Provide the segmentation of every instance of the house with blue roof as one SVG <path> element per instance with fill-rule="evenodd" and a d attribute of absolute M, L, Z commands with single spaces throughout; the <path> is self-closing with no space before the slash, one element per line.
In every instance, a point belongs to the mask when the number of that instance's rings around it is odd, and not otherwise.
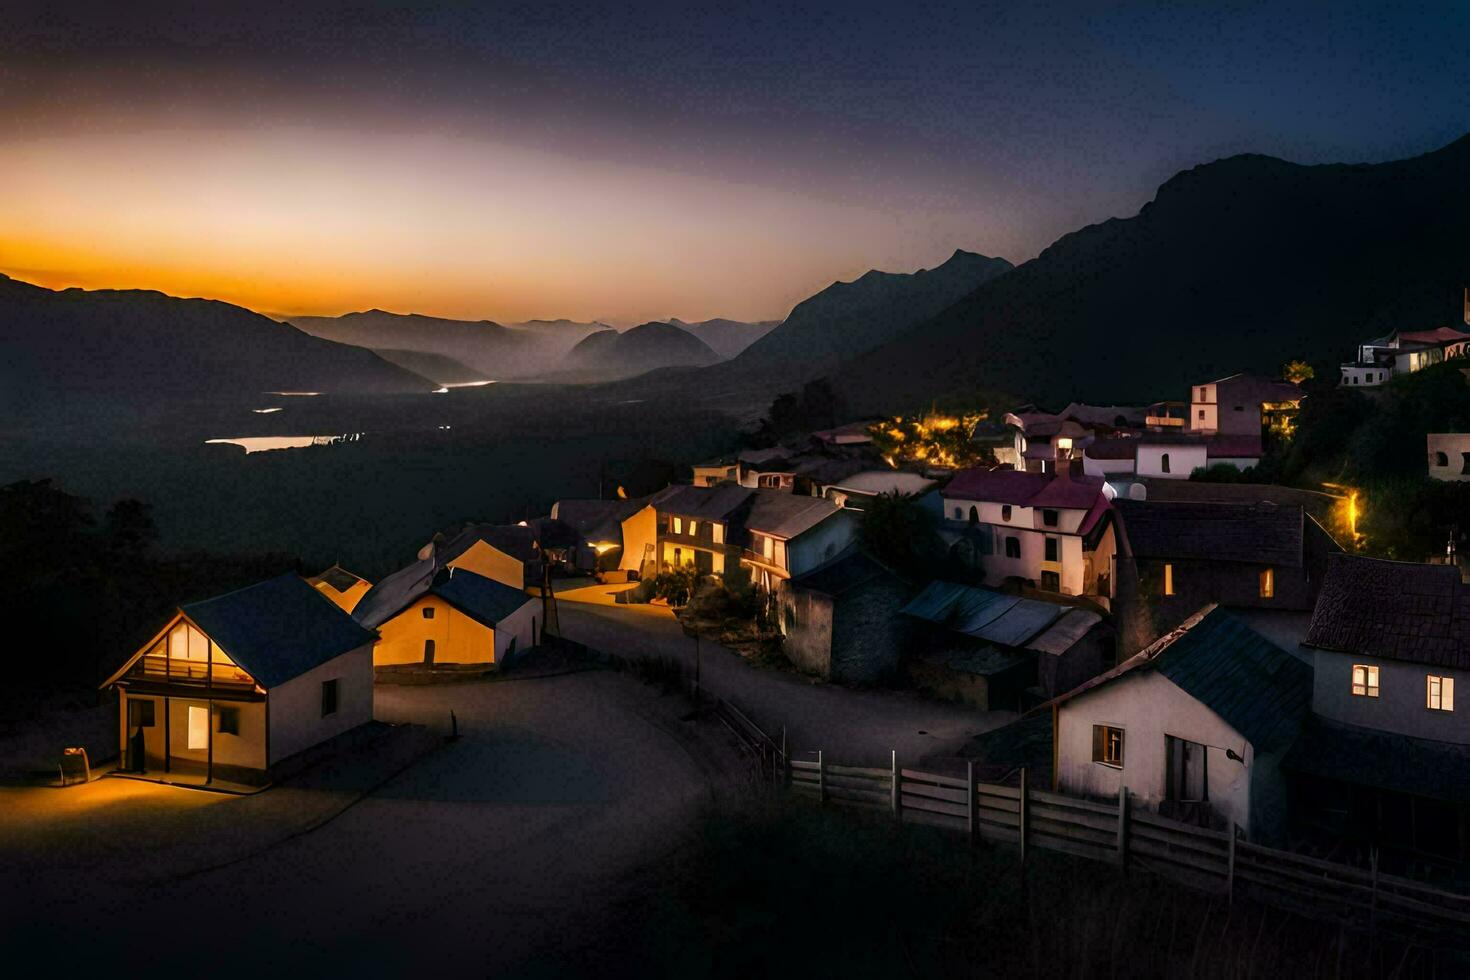
<path fill-rule="evenodd" d="M 1167 817 L 1222 829 L 1237 826 L 1252 840 L 1278 844 L 1287 832 L 1289 779 L 1283 762 L 1312 714 L 1313 669 L 1309 664 L 1260 636 L 1229 612 L 1210 605 L 1124 663 L 1052 701 L 1054 790 L 1075 795 L 1114 799 L 1124 787 L 1135 800 Z"/>
<path fill-rule="evenodd" d="M 390 576 L 364 598 L 354 614 L 360 624 L 378 633 L 372 661 L 377 668 L 398 669 L 411 666 L 500 666 L 539 643 L 543 621 L 541 598 L 463 567 L 450 565 L 419 574 Z"/>
<path fill-rule="evenodd" d="M 264 785 L 286 760 L 373 720 L 372 648 L 377 636 L 299 576 L 288 574 L 220 596 L 180 607 L 148 642 L 129 658 L 103 685 L 118 691 L 121 771 L 169 782 L 200 785 L 223 783 Z"/>

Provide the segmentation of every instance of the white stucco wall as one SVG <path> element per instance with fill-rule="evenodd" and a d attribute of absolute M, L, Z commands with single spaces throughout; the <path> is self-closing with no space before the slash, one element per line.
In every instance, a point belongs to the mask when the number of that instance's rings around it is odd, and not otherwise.
<path fill-rule="evenodd" d="M 1318 650 L 1314 652 L 1313 710 L 1321 716 L 1348 724 L 1424 738 L 1463 744 L 1470 743 L 1470 673 L 1420 664 Z M 1454 678 L 1454 711 L 1431 710 L 1427 705 L 1427 678 L 1430 674 Z M 1351 670 L 1354 663 L 1379 667 L 1379 697 L 1354 696 L 1351 692 Z"/>
<path fill-rule="evenodd" d="M 1430 433 L 1426 435 L 1427 449 L 1427 471 L 1430 478 L 1447 481 L 1470 481 L 1470 473 L 1463 472 L 1467 467 L 1467 458 L 1465 454 L 1470 454 L 1470 433 Z M 1439 462 L 1439 456 L 1442 452 L 1445 461 L 1442 466 Z"/>
<path fill-rule="evenodd" d="M 373 716 L 373 672 L 372 645 L 366 645 L 341 655 L 268 691 L 270 737 L 269 746 L 271 764 L 372 720 Z M 336 712 L 324 718 L 321 714 L 321 683 L 335 677 L 338 681 L 338 704 Z"/>
<path fill-rule="evenodd" d="M 522 653 L 534 645 L 537 637 L 533 636 L 533 632 L 539 632 L 542 612 L 542 604 L 539 598 L 528 596 L 527 602 L 514 612 L 499 621 L 494 631 L 495 663 L 502 663 L 514 640 L 516 653 Z"/>
<path fill-rule="evenodd" d="M 1136 463 L 1134 458 L 1122 459 L 1096 459 L 1084 455 L 1083 467 L 1084 473 L 1089 476 L 1106 478 L 1110 475 L 1135 473 Z"/>
<path fill-rule="evenodd" d="M 1138 447 L 1136 472 L 1138 476 L 1177 479 L 1188 479 L 1194 469 L 1204 467 L 1208 464 L 1206 447 L 1202 445 L 1175 445 L 1143 443 Z M 1163 471 L 1162 459 L 1166 453 L 1170 459 L 1170 468 L 1168 473 Z"/>
<path fill-rule="evenodd" d="M 1211 809 L 1249 831 L 1250 773 L 1255 760 L 1252 747 L 1219 716 L 1153 670 L 1139 670 L 1064 702 L 1058 709 L 1056 784 L 1061 792 L 1104 797 L 1115 796 L 1124 784 L 1135 798 L 1153 809 L 1166 797 L 1166 736 L 1170 735 L 1205 745 L 1208 758 L 1206 768 Z M 1124 730 L 1124 763 L 1119 768 L 1092 761 L 1094 724 L 1116 727 Z M 1228 748 L 1245 759 L 1244 764 L 1225 757 Z"/>
<path fill-rule="evenodd" d="M 1191 389 L 1191 402 L 1188 421 L 1188 427 L 1192 430 L 1210 432 L 1218 430 L 1218 394 L 1216 384 L 1195 385 Z"/>
<path fill-rule="evenodd" d="M 834 557 L 853 541 L 857 522 L 852 515 L 845 511 L 838 511 L 797 537 L 788 541 L 786 549 L 787 570 L 790 575 L 800 575 Z"/>

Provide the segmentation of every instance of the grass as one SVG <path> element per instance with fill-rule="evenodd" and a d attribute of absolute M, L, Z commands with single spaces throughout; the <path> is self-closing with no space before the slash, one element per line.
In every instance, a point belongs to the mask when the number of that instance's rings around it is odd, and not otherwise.
<path fill-rule="evenodd" d="M 955 834 L 813 805 L 765 801 L 706 813 L 688 845 L 668 867 L 666 885 L 645 912 L 640 969 L 651 975 L 691 977 L 837 976 L 848 977 L 1009 977 L 1176 976 L 1232 978 L 1290 976 L 1334 977 L 1464 975 L 1465 959 L 1371 941 L 1366 935 L 1240 900 L 1235 904 L 1140 873 L 1124 876 L 1112 867 L 1047 852 L 1034 854 L 1023 877 L 1014 848 L 980 846 L 972 854 Z"/>

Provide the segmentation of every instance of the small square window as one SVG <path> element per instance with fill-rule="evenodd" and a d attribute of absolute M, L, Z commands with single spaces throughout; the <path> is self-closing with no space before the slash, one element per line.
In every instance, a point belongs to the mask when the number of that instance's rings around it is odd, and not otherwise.
<path fill-rule="evenodd" d="M 1059 562 L 1059 539 L 1052 537 L 1045 538 L 1045 555 L 1044 560 L 1050 562 Z"/>
<path fill-rule="evenodd" d="M 1042 509 L 1043 525 L 1049 527 L 1057 527 L 1059 520 L 1058 511 L 1053 509 Z"/>
<path fill-rule="evenodd" d="M 1011 536 L 1005 539 L 1005 556 L 1008 558 L 1019 559 L 1021 556 L 1021 547 L 1019 538 Z"/>
<path fill-rule="evenodd" d="M 1102 725 L 1093 725 L 1093 761 L 1102 764 L 1122 768 L 1124 759 L 1124 730 L 1117 727 Z"/>
<path fill-rule="evenodd" d="M 217 731 L 222 734 L 239 735 L 240 712 L 237 707 L 218 707 L 217 724 Z"/>
<path fill-rule="evenodd" d="M 1371 665 L 1356 665 L 1352 666 L 1352 681 L 1351 692 L 1353 696 L 1375 698 L 1379 697 L 1379 667 Z"/>
<path fill-rule="evenodd" d="M 1001 512 L 1002 521 L 1009 522 L 1012 517 L 1012 505 L 1003 505 Z"/>
<path fill-rule="evenodd" d="M 322 717 L 330 716 L 338 710 L 338 679 L 331 679 L 321 683 L 321 713 Z"/>
<path fill-rule="evenodd" d="M 1449 712 L 1453 712 L 1454 684 L 1454 678 L 1449 676 L 1427 675 L 1427 707 L 1431 710 Z"/>
<path fill-rule="evenodd" d="M 422 611 L 423 618 L 427 620 L 435 618 L 435 607 L 429 606 L 425 606 Z"/>

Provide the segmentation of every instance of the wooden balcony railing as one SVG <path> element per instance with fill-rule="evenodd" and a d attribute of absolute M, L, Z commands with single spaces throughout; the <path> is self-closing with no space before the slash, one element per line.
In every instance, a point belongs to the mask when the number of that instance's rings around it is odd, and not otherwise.
<path fill-rule="evenodd" d="M 170 659 L 164 656 L 145 655 L 140 662 L 141 672 L 135 672 L 135 676 L 151 681 L 203 687 L 210 685 L 224 687 L 254 687 L 254 678 L 236 665 L 179 659 Z"/>

